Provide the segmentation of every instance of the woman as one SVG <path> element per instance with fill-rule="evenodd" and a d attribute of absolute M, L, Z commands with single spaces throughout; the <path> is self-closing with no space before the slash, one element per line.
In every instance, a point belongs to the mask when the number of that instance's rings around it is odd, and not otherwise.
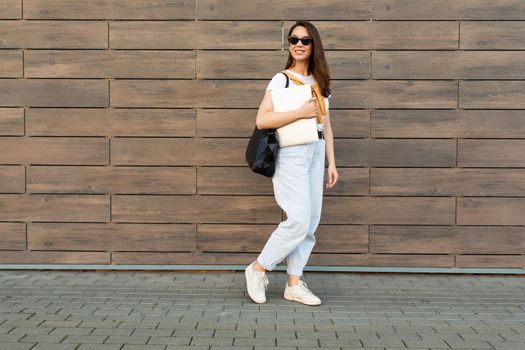
<path fill-rule="evenodd" d="M 284 299 L 297 301 L 308 305 L 319 305 L 322 301 L 310 291 L 305 283 L 300 278 L 315 243 L 314 233 L 320 220 L 322 204 L 325 163 L 325 152 L 328 159 L 328 180 L 325 187 L 331 188 L 336 184 L 338 177 L 335 162 L 333 136 L 328 109 L 330 93 L 330 80 L 328 67 L 318 31 L 309 21 L 299 20 L 290 29 L 288 34 L 289 50 L 288 60 L 285 69 L 290 79 L 288 83 L 297 85 L 294 80 L 310 84 L 317 84 L 314 96 L 298 109 L 286 112 L 274 112 L 269 90 L 286 87 L 286 76 L 281 72 L 275 74 L 269 84 L 258 111 L 256 124 L 259 129 L 276 128 L 301 118 L 311 118 L 322 114 L 317 123 L 319 140 L 305 144 L 281 148 L 275 166 L 275 173 L 272 180 L 276 201 L 286 214 L 287 219 L 279 224 L 268 240 L 260 254 L 245 270 L 248 294 L 256 303 L 264 303 L 266 299 L 265 292 L 268 282 L 265 272 L 273 270 L 278 263 L 287 258 L 288 281 L 284 291 Z"/>

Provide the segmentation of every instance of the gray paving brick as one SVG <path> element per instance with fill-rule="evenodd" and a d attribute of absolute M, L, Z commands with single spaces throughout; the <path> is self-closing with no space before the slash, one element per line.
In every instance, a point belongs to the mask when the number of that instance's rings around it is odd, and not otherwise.
<path fill-rule="evenodd" d="M 493 348 L 488 342 L 484 341 L 457 341 L 447 340 L 446 343 L 452 348 L 464 348 L 485 349 L 493 349 Z"/>
<path fill-rule="evenodd" d="M 35 346 L 36 343 L 16 343 L 4 342 L 0 342 L 0 350 L 28 350 Z"/>
<path fill-rule="evenodd" d="M 63 342 L 66 343 L 76 343 L 81 344 L 85 343 L 96 344 L 104 343 L 104 341 L 109 337 L 107 336 L 85 335 L 69 335 L 64 338 Z"/>
<path fill-rule="evenodd" d="M 247 338 L 251 338 L 255 337 L 255 331 L 253 330 L 216 330 L 213 336 L 216 337 L 232 337 L 236 338 L 238 337 Z"/>
<path fill-rule="evenodd" d="M 235 338 L 234 341 L 233 345 L 238 346 L 248 346 L 261 345 L 259 346 L 265 345 L 272 346 L 276 345 L 276 341 L 275 338 L 264 338 L 258 337 L 260 338 Z"/>
<path fill-rule="evenodd" d="M 33 350 L 76 350 L 79 346 L 79 344 L 67 344 L 47 343 L 39 343 L 34 347 L 30 349 Z"/>
<path fill-rule="evenodd" d="M 97 335 L 101 336 L 118 335 L 128 336 L 131 335 L 134 331 L 138 331 L 136 329 L 128 328 L 96 328 L 88 335 Z M 147 331 L 155 331 L 153 330 L 144 330 Z M 141 334 L 132 334 L 135 335 L 143 335 Z"/>
<path fill-rule="evenodd" d="M 120 344 L 146 344 L 148 341 L 150 337 L 148 336 L 129 336 L 111 335 L 103 342 L 109 344 L 113 343 Z"/>
<path fill-rule="evenodd" d="M 11 334 L 15 335 L 34 334 L 49 334 L 56 328 L 52 327 L 15 327 L 8 333 Z"/>
<path fill-rule="evenodd" d="M 525 349 L 525 341 L 523 342 L 505 342 L 493 341 L 489 341 L 489 342 L 495 349 L 510 350 L 521 350 Z"/>
<path fill-rule="evenodd" d="M 68 336 L 62 335 L 56 335 L 36 334 L 29 334 L 18 340 L 18 342 L 22 342 L 43 343 L 58 343 L 65 339 Z"/>
<path fill-rule="evenodd" d="M 139 345 L 129 344 L 125 344 L 124 347 L 121 348 L 121 350 L 163 350 L 167 347 L 164 345 Z"/>
<path fill-rule="evenodd" d="M 157 336 L 151 338 L 148 343 L 149 344 L 162 345 L 160 344 L 171 345 L 190 345 L 192 338 L 190 337 L 163 337 Z"/>
<path fill-rule="evenodd" d="M 199 337 L 197 338 L 193 338 L 191 344 L 189 345 L 233 345 L 234 338 L 215 338 L 203 337 Z"/>
<path fill-rule="evenodd" d="M 75 350 L 119 350 L 123 347 L 122 346 L 121 344 L 81 344 L 79 348 Z"/>

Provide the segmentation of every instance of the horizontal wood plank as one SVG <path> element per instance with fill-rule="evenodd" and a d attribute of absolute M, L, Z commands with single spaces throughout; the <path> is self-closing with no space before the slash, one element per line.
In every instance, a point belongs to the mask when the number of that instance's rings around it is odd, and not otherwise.
<path fill-rule="evenodd" d="M 24 67 L 26 76 L 32 78 L 151 78 L 190 79 L 194 77 L 195 54 L 191 51 L 162 51 L 116 50 L 105 51 L 95 50 L 28 50 L 25 54 Z"/>
<path fill-rule="evenodd" d="M 522 21 L 468 21 L 466 22 L 461 22 L 461 28 L 460 49 L 465 50 L 523 50 L 525 47 L 525 23 Z"/>
<path fill-rule="evenodd" d="M 197 107 L 214 108 L 258 108 L 268 82 L 253 81 L 249 82 L 238 80 L 113 80 L 111 84 L 111 107 L 140 107 L 163 108 L 193 108 Z M 194 91 L 199 91 L 198 95 Z"/>
<path fill-rule="evenodd" d="M 428 140 L 406 139 L 342 139 L 335 141 L 335 154 L 336 164 L 340 166 L 348 166 L 357 167 L 369 166 L 380 167 L 384 166 L 395 167 L 446 167 L 455 166 L 456 162 L 456 144 L 454 140 Z"/>
<path fill-rule="evenodd" d="M 373 8 L 373 20 L 459 20 L 463 19 L 468 20 L 502 20 L 525 19 L 525 4 L 519 1 L 511 0 L 470 0 L 466 1 L 446 0 L 375 0 L 372 2 Z"/>
<path fill-rule="evenodd" d="M 188 167 L 111 167 L 89 166 L 32 166 L 27 168 L 27 192 L 32 193 L 68 193 L 93 194 L 196 194 L 196 169 Z"/>
<path fill-rule="evenodd" d="M 339 254 L 312 254 L 308 261 L 310 265 L 347 266 L 360 266 L 369 267 L 378 266 L 413 267 L 442 268 L 449 268 L 454 267 L 454 257 L 450 255 L 440 255 L 434 254 L 430 255 L 422 254 Z"/>
<path fill-rule="evenodd" d="M 26 250 L 24 251 L 2 251 L 0 258 L 0 263 L 5 264 L 76 264 L 80 265 L 93 264 L 111 264 L 111 257 L 109 252 L 76 252 L 74 251 L 70 252 L 48 251 L 32 251 Z"/>
<path fill-rule="evenodd" d="M 458 166 L 463 167 L 525 167 L 525 152 L 523 152 L 525 145 L 525 140 L 458 140 Z"/>
<path fill-rule="evenodd" d="M 455 212 L 455 205 L 454 198 L 399 197 L 325 197 L 323 200 L 323 211 L 321 217 L 321 224 L 416 224 L 439 225 L 449 225 L 454 224 Z"/>
<path fill-rule="evenodd" d="M 11 107 L 25 106 L 36 107 L 105 107 L 109 106 L 109 96 L 108 81 L 101 80 L 39 79 L 0 79 L 0 106 Z"/>
<path fill-rule="evenodd" d="M 370 176 L 371 180 L 370 187 L 370 195 L 428 196 L 525 196 L 525 169 L 476 169 L 456 168 L 434 169 L 410 168 L 372 168 Z"/>
<path fill-rule="evenodd" d="M 498 138 L 525 138 L 525 111 L 519 110 L 419 110 L 373 110 L 371 118 L 371 133 L 373 137 L 382 138 Z"/>
<path fill-rule="evenodd" d="M 0 220 L 5 221 L 45 221 L 68 222 L 108 222 L 110 217 L 110 201 L 109 196 L 99 195 L 92 195 L 88 196 L 78 195 L 30 195 L 8 194 L 0 194 L 0 207 L 3 209 L 0 212 Z"/>
<path fill-rule="evenodd" d="M 281 26 L 279 21 L 118 21 L 109 23 L 110 48 L 117 49 L 185 49 L 191 50 L 196 49 L 281 49 Z M 245 40 L 248 36 L 251 40 Z"/>
<path fill-rule="evenodd" d="M 64 250 L 87 251 L 185 251 L 190 252 L 195 251 L 196 230 L 195 225 L 187 224 L 120 224 L 88 223 L 33 223 L 28 225 L 28 250 Z"/>
<path fill-rule="evenodd" d="M 433 51 L 373 51 L 372 56 L 373 79 L 521 79 L 525 78 L 525 52 L 507 51 L 455 51 L 451 52 Z"/>
<path fill-rule="evenodd" d="M 112 201 L 112 221 L 117 222 L 146 222 L 169 223 L 272 223 L 279 222 L 282 217 L 281 212 L 272 197 L 266 196 L 173 196 L 139 195 L 115 195 Z"/>
<path fill-rule="evenodd" d="M 525 268 L 525 258 L 523 255 L 519 256 L 513 255 L 458 255 L 456 258 L 456 263 L 457 267 L 464 268 Z"/>
<path fill-rule="evenodd" d="M 155 265 L 164 264 L 168 265 L 177 264 L 208 265 L 213 264 L 217 265 L 230 264 L 248 264 L 256 258 L 256 253 L 239 253 L 235 254 L 227 253 L 180 253 L 158 252 L 115 252 L 111 254 L 112 258 L 112 263 L 117 265 L 126 264 Z"/>
<path fill-rule="evenodd" d="M 459 81 L 459 108 L 496 109 L 525 109 L 525 81 Z"/>
<path fill-rule="evenodd" d="M 521 227 L 489 226 L 421 226 L 413 225 L 393 226 L 383 225 L 379 226 L 373 225 L 370 229 L 370 250 L 375 253 L 436 254 L 525 254 L 525 242 L 522 238 L 525 233 L 525 229 Z"/>
<path fill-rule="evenodd" d="M 201 0 L 197 2 L 197 12 L 199 20 L 222 20 L 237 19 L 241 18 L 245 20 L 268 20 L 296 18 L 307 18 L 310 20 L 366 20 L 370 18 L 370 4 L 371 0 L 326 0 L 321 2 L 313 0 L 292 0 L 284 2 L 280 1 L 272 2 L 270 7 L 267 1 L 263 0 L 240 1 L 234 0 Z"/>
<path fill-rule="evenodd" d="M 525 217 L 523 214 L 525 211 L 525 198 L 505 198 L 501 197 L 495 198 L 483 197 L 470 198 L 465 197 L 457 199 L 457 225 L 525 225 Z"/>
<path fill-rule="evenodd" d="M 61 138 L 39 137 L 26 138 L 22 137 L 0 137 L 0 164 L 32 164 L 81 165 L 107 165 L 109 161 L 109 143 L 107 138 L 73 138 L 65 137 Z"/>
<path fill-rule="evenodd" d="M 199 108 L 197 111 L 197 117 L 196 121 L 197 135 L 201 137 L 239 137 L 250 138 L 254 130 L 257 114 L 257 109 L 229 109 Z"/>
<path fill-rule="evenodd" d="M 108 48 L 108 28 L 107 23 L 103 22 L 83 21 L 0 21 L 0 48 L 24 48 L 47 49 L 104 49 Z"/>
<path fill-rule="evenodd" d="M 121 0 L 98 0 L 82 1 L 60 0 L 41 0 L 37 1 L 28 1 L 24 2 L 24 17 L 27 19 L 152 19 L 168 19 L 172 20 L 179 19 L 195 19 L 195 4 L 196 0 L 135 0 L 131 1 Z"/>
<path fill-rule="evenodd" d="M 28 135 L 35 136 L 159 136 L 188 137 L 195 136 L 195 127 L 196 121 L 195 112 L 191 109 L 116 109 L 72 108 L 31 108 L 26 111 L 26 131 Z"/>
<path fill-rule="evenodd" d="M 174 138 L 116 138 L 112 140 L 111 149 L 111 163 L 117 165 L 197 165 L 220 166 L 246 166 L 244 151 L 240 152 L 239 150 L 245 150 L 248 142 L 248 139 L 220 139 L 210 138 L 206 139 Z"/>
<path fill-rule="evenodd" d="M 348 81 L 336 80 L 332 82 L 334 93 L 331 99 L 330 108 L 445 108 L 457 108 L 457 82 L 441 81 L 396 81 L 380 80 Z"/>
<path fill-rule="evenodd" d="M 197 170 L 197 193 L 201 195 L 273 195 L 273 185 L 270 178 L 252 172 L 248 166 L 243 167 L 199 167 Z"/>

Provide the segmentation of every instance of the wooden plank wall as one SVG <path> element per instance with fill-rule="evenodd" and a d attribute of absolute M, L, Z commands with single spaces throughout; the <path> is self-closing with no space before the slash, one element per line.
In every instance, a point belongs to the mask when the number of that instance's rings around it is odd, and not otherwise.
<path fill-rule="evenodd" d="M 296 19 L 305 18 L 316 24 L 322 36 L 331 70 L 333 94 L 331 108 L 340 181 L 336 188 L 325 192 L 323 213 L 310 265 L 366 266 L 524 268 L 525 260 L 525 1 L 505 0 L 293 0 L 278 2 L 259 0 L 0 0 L 0 263 L 139 264 L 247 264 L 253 260 L 283 216 L 274 199 L 270 180 L 250 172 L 244 162 L 244 150 L 254 125 L 256 112 L 270 77 L 283 68 L 287 55 L 284 36 Z"/>

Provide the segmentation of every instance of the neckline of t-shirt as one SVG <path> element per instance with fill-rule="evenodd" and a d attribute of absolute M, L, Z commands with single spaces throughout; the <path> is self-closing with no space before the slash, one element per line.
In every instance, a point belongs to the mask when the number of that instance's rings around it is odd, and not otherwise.
<path fill-rule="evenodd" d="M 299 76 L 305 78 L 311 78 L 312 76 L 312 74 L 311 74 L 307 76 L 305 76 L 301 74 L 294 72 L 289 69 L 287 69 L 287 71 Z"/>

